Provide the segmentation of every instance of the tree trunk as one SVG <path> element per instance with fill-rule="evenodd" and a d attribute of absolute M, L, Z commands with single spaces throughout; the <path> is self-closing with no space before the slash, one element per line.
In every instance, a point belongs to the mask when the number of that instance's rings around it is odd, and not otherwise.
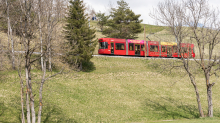
<path fill-rule="evenodd" d="M 9 19 L 9 8 L 8 1 L 7 0 L 5 1 L 6 3 L 7 9 L 7 13 L 8 27 L 8 51 L 10 48 L 10 39 L 9 41 L 10 37 L 9 39 L 10 32 L 9 27 L 10 20 Z"/>
<path fill-rule="evenodd" d="M 215 83 L 210 84 L 209 78 L 210 76 L 209 77 L 209 72 L 205 71 L 206 82 L 207 90 L 207 94 L 208 108 L 208 115 L 209 117 L 213 117 L 213 111 L 212 96 L 212 87 Z"/>
<path fill-rule="evenodd" d="M 207 92 L 208 106 L 208 115 L 209 117 L 213 117 L 213 110 L 212 97 L 212 84 L 210 84 L 207 88 Z"/>
<path fill-rule="evenodd" d="M 43 74 L 40 86 L 39 93 L 39 104 L 38 117 L 38 123 L 41 123 L 41 119 L 42 107 L 43 106 L 42 101 L 43 85 L 45 80 L 46 72 L 46 60 L 44 60 Z"/>
<path fill-rule="evenodd" d="M 49 71 L 52 71 L 52 58 L 51 49 L 51 45 L 49 48 Z M 49 43 L 51 43 L 50 41 Z"/>
<path fill-rule="evenodd" d="M 22 114 L 21 119 L 22 123 L 25 123 L 24 110 L 24 97 L 23 99 L 24 89 L 23 91 L 24 88 L 22 79 L 20 83 L 21 87 L 21 104 Z"/>
<path fill-rule="evenodd" d="M 28 93 L 28 95 L 31 97 L 29 98 L 27 96 L 27 102 L 28 100 L 27 105 L 28 105 L 27 110 L 28 116 L 27 120 L 28 118 L 28 123 L 31 123 L 30 118 L 30 109 L 31 108 L 32 119 L 32 123 L 35 123 L 35 115 L 34 102 L 34 98 L 32 90 L 31 75 L 31 71 L 30 73 L 31 68 L 30 65 L 30 61 L 29 61 L 30 59 L 28 55 L 29 51 L 27 50 L 25 67 L 26 79 L 26 85 Z M 30 106 L 29 108 L 29 100 L 30 98 Z M 26 48 L 29 49 L 29 48 L 30 47 Z"/>
<path fill-rule="evenodd" d="M 21 62 L 19 58 L 18 60 L 18 66 L 19 64 L 18 69 L 18 74 L 20 78 L 20 82 L 21 96 L 21 112 L 22 110 L 21 114 L 22 112 L 21 117 L 21 122 L 24 123 L 25 123 L 25 119 L 24 110 L 24 83 L 21 75 L 21 71 L 19 69 L 20 65 L 21 67 Z"/>
<path fill-rule="evenodd" d="M 22 123 L 25 123 L 24 110 L 24 106 L 23 93 L 23 87 L 21 90 L 21 103 L 22 113 L 21 120 L 22 118 Z"/>
<path fill-rule="evenodd" d="M 48 47 L 48 52 L 47 52 L 49 56 L 47 57 L 49 57 L 49 61 L 47 62 L 49 62 L 48 66 L 48 70 L 51 71 L 52 71 L 52 65 L 51 58 L 52 60 L 51 56 L 52 58 L 51 53 L 51 31 L 52 33 L 50 26 L 51 28 L 51 22 L 52 24 L 51 20 L 51 16 L 52 16 L 51 12 L 52 10 L 51 9 L 53 5 L 52 6 L 53 2 L 54 1 L 49 1 L 50 3 L 48 8 L 49 8 L 48 14 L 47 17 L 47 32 L 48 30 L 47 34 L 48 38 L 47 36 L 48 43 L 47 41 L 48 45 L 47 49 Z"/>
<path fill-rule="evenodd" d="M 14 49 L 14 43 L 13 39 L 11 26 L 9 22 L 10 35 L 11 41 L 12 55 L 11 53 L 12 57 L 12 69 L 15 70 L 15 62 Z"/>
<path fill-rule="evenodd" d="M 3 46 L 1 44 L 1 39 L 0 41 L 0 45 L 1 53 L 0 54 L 1 66 L 0 70 L 3 70 L 3 57 L 2 59 L 3 53 Z"/>
<path fill-rule="evenodd" d="M 80 71 L 82 71 L 82 62 L 80 62 Z"/>
<path fill-rule="evenodd" d="M 27 123 L 31 123 L 30 113 L 30 109 L 29 96 L 29 85 L 28 87 L 29 84 L 28 79 L 29 81 L 28 77 L 29 78 L 28 70 L 28 66 L 26 64 L 25 68 L 26 76 L 26 89 L 27 87 L 26 95 L 26 99 L 27 113 Z"/>
<path fill-rule="evenodd" d="M 51 47 L 51 38 L 50 25 L 50 20 L 49 18 L 48 25 L 48 49 L 49 53 L 48 51 L 49 59 L 49 63 L 48 67 L 49 71 L 52 71 L 52 60 Z"/>
<path fill-rule="evenodd" d="M 41 62 L 42 72 L 43 70 L 43 45 L 42 36 L 42 32 L 41 19 L 41 0 L 38 1 L 39 7 L 38 15 L 39 21 L 39 28 L 40 36 L 41 50 Z"/>
<path fill-rule="evenodd" d="M 10 48 L 10 40 L 11 38 L 12 50 L 11 56 L 12 54 L 11 58 L 13 59 L 11 59 L 12 65 L 12 69 L 15 70 L 14 59 L 14 42 L 12 36 L 12 31 L 10 23 L 9 12 L 9 8 L 8 1 L 6 0 L 7 12 L 8 27 L 8 51 Z"/>
<path fill-rule="evenodd" d="M 31 109 L 32 119 L 32 123 L 35 123 L 36 119 L 34 105 L 34 96 L 32 90 L 31 76 L 31 71 L 30 73 L 31 68 L 30 66 L 28 72 L 29 70 L 29 85 L 30 99 Z"/>
<path fill-rule="evenodd" d="M 200 112 L 200 117 L 204 117 L 204 115 L 201 104 L 200 99 L 199 92 L 196 84 L 193 77 L 190 75 L 189 74 L 191 82 L 193 85 L 196 93 L 196 97 L 198 106 L 199 114 Z"/>

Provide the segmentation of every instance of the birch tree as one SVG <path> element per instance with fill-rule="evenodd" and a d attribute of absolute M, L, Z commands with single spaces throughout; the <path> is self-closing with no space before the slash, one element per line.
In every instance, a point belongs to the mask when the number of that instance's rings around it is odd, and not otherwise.
<path fill-rule="evenodd" d="M 41 16 L 43 12 L 42 11 L 42 0 L 38 0 L 38 17 L 39 29 L 39 33 L 40 45 L 41 59 L 41 68 L 43 72 L 43 66 L 44 68 L 43 63 L 43 42 L 42 31 L 42 27 L 41 22 L 42 24 L 41 20 Z"/>
<path fill-rule="evenodd" d="M 12 69 L 15 70 L 15 63 L 14 48 L 14 42 L 12 34 L 12 29 L 11 24 L 9 10 L 10 12 L 10 2 L 9 4 L 8 0 L 5 0 L 6 10 L 7 8 L 6 12 L 7 10 L 7 20 L 8 34 L 7 32 L 8 36 L 8 50 L 12 49 L 11 50 L 10 54 L 11 58 Z M 11 47 L 10 46 L 11 43 Z"/>
<path fill-rule="evenodd" d="M 42 17 L 40 13 L 43 11 L 37 13 L 36 8 L 40 8 L 46 10 L 45 8 L 41 8 L 42 2 L 41 0 L 36 1 L 32 0 L 26 1 L 28 0 L 20 0 L 20 6 L 22 11 L 20 15 L 19 30 L 19 35 L 21 40 L 21 44 L 24 48 L 25 53 L 22 55 L 24 55 L 24 59 L 25 65 L 24 63 L 25 79 L 26 83 L 24 86 L 23 83 L 24 79 L 23 78 L 20 71 L 21 71 L 22 67 L 20 67 L 19 72 L 20 81 L 21 89 L 21 103 L 23 99 L 22 90 L 22 89 L 26 88 L 25 98 L 26 102 L 26 109 L 27 115 L 26 113 L 27 121 L 29 123 L 35 123 L 36 121 L 36 117 L 37 115 L 38 121 L 40 123 L 41 121 L 41 115 L 43 104 L 42 97 L 43 89 L 43 85 L 46 80 L 62 72 L 62 69 L 59 73 L 49 76 L 46 75 L 46 62 L 48 61 L 50 53 L 50 40 L 45 40 L 44 44 L 41 42 L 42 40 L 36 40 L 37 34 L 38 31 L 42 29 L 41 24 L 41 20 L 40 18 Z M 44 57 L 42 71 L 43 72 L 40 84 L 39 91 L 39 107 L 38 114 L 36 115 L 35 110 L 35 93 L 33 92 L 32 71 L 32 67 L 34 63 L 41 58 Z M 33 59 L 32 55 L 36 50 L 41 49 L 41 46 L 46 48 L 45 50 L 40 56 Z M 45 32 L 42 31 L 42 35 L 40 33 L 40 36 L 43 40 L 42 36 Z M 24 116 L 22 113 L 22 122 L 24 122 L 25 121 L 23 117 Z M 23 111 L 24 106 L 22 103 L 22 109 Z M 49 32 L 50 30 L 49 29 L 47 28 Z"/>

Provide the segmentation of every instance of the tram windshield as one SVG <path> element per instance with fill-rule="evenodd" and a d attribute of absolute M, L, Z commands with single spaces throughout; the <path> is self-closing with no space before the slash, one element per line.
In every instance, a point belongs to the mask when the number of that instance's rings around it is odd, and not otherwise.
<path fill-rule="evenodd" d="M 108 49 L 108 43 L 106 42 L 100 42 L 99 45 L 99 49 Z"/>

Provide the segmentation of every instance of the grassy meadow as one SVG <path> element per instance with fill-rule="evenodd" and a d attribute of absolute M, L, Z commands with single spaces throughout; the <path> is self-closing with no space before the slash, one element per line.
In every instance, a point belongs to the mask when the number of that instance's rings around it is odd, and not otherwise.
<path fill-rule="evenodd" d="M 184 76 L 184 71 L 181 69 L 176 69 L 171 73 L 165 70 L 161 71 L 164 66 L 160 64 L 170 64 L 174 62 L 173 60 L 146 59 L 142 58 L 138 59 L 132 58 L 93 57 L 92 61 L 93 63 L 88 71 L 84 72 L 80 72 L 68 71 L 51 79 L 45 83 L 43 99 L 44 100 L 43 115 L 43 121 L 46 122 L 108 122 L 176 122 L 180 123 L 185 122 L 215 122 L 220 121 L 220 104 L 218 103 L 220 99 L 219 94 L 219 79 L 212 78 L 212 81 L 217 81 L 213 89 L 214 118 L 199 118 L 194 90 L 187 76 Z M 0 102 L 2 114 L 0 114 L 0 122 L 19 122 L 20 102 L 20 97 L 19 80 L 16 71 L 5 72 L 1 71 L 0 96 Z M 203 76 L 199 73 L 196 79 L 199 89 L 204 113 L 207 114 L 207 107 L 205 83 Z M 33 77 L 34 87 L 38 87 L 39 79 L 41 75 L 39 71 L 34 71 Z M 38 98 L 37 89 L 35 89 L 36 97 L 35 95 L 36 112 L 38 108 L 37 106 Z"/>
<path fill-rule="evenodd" d="M 110 122 L 154 122 L 159 123 L 163 122 L 180 123 L 216 123 L 220 122 L 220 100 L 219 93 L 220 81 L 218 77 L 211 77 L 211 81 L 216 83 L 213 88 L 213 96 L 214 118 L 200 118 L 197 109 L 196 95 L 188 77 L 183 68 L 177 68 L 170 71 L 171 66 L 174 64 L 179 64 L 178 60 L 168 59 L 125 58 L 111 57 L 93 57 L 87 69 L 81 72 L 72 71 L 67 68 L 63 74 L 55 76 L 47 81 L 46 82 L 43 89 L 43 107 L 42 122 L 47 123 L 56 122 L 79 123 Z M 21 103 L 20 100 L 20 80 L 17 71 L 5 70 L 0 72 L 0 123 L 15 123 L 20 122 Z M 146 25 L 146 35 L 153 33 L 155 35 L 150 35 L 149 38 L 156 41 L 175 41 L 175 38 L 167 31 L 166 27 L 155 26 L 151 25 Z M 201 101 L 203 108 L 204 114 L 207 114 L 207 99 L 205 81 L 202 72 L 196 68 L 193 70 L 197 71 L 196 80 L 199 89 Z M 33 69 L 32 79 L 35 96 L 35 103 L 36 115 L 38 110 L 38 92 L 39 84 L 42 73 L 37 69 Z M 97 21 L 90 21 L 91 27 L 97 29 L 96 38 L 106 37 L 98 30 Z M 6 46 L 7 43 L 7 34 L 0 33 L 1 39 Z M 144 40 L 144 33 L 140 33 L 138 36 L 140 40 Z M 97 46 L 94 54 L 98 54 L 98 46 Z M 55 62 L 55 67 L 59 68 L 59 67 Z M 49 75 L 54 74 L 49 72 L 47 74 Z M 196 53 L 199 51 L 195 48 Z M 63 41 L 59 38 L 59 42 Z M 58 40 L 56 45 L 59 45 Z"/>

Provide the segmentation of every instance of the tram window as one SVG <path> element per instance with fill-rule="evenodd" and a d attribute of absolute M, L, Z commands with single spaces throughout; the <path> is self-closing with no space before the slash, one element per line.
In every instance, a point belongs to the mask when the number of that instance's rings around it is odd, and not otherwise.
<path fill-rule="evenodd" d="M 106 42 L 100 42 L 99 45 L 99 49 L 108 49 L 108 43 Z"/>
<path fill-rule="evenodd" d="M 173 53 L 177 53 L 177 46 L 173 46 Z"/>
<path fill-rule="evenodd" d="M 114 44 L 116 45 L 116 50 L 124 50 L 125 48 L 124 49 L 124 44 L 122 43 L 118 43 Z"/>
<path fill-rule="evenodd" d="M 164 46 L 162 46 L 162 52 L 166 52 L 166 47 Z"/>
<path fill-rule="evenodd" d="M 153 52 L 158 52 L 158 46 L 156 45 L 150 45 L 150 51 Z"/>
<path fill-rule="evenodd" d="M 141 45 L 141 51 L 144 51 L 145 47 L 144 49 L 144 45 Z"/>
<path fill-rule="evenodd" d="M 129 43 L 129 49 L 130 51 L 134 50 L 134 43 Z"/>

